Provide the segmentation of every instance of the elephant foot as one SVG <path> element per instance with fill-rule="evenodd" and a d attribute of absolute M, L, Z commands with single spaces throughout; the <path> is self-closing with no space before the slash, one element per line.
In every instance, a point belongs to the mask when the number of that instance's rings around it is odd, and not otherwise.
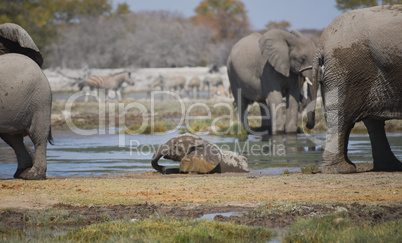
<path fill-rule="evenodd" d="M 321 171 L 325 174 L 342 174 L 355 173 L 356 171 L 356 167 L 354 164 L 350 164 L 345 161 L 346 162 L 334 164 L 329 165 L 323 164 Z"/>
<path fill-rule="evenodd" d="M 330 152 L 326 149 L 323 154 L 323 163 L 322 167 L 321 172 L 325 174 L 344 174 L 353 173 L 357 171 L 356 168 L 355 164 L 354 164 L 349 160 L 342 156 L 343 152 L 338 153 L 334 153 Z"/>
<path fill-rule="evenodd" d="M 32 167 L 27 167 L 29 168 L 18 168 L 13 177 L 16 178 L 22 178 L 20 177 L 22 173 L 26 170 L 30 169 Z"/>
<path fill-rule="evenodd" d="M 24 171 L 17 176 L 15 176 L 18 173 L 18 169 L 14 177 L 17 178 L 19 178 L 27 180 L 42 180 L 46 179 L 46 172 L 45 170 L 37 169 L 36 167 L 32 167 L 32 168 L 25 169 Z"/>
<path fill-rule="evenodd" d="M 253 128 L 252 130 L 255 132 L 266 132 L 268 134 L 272 134 L 272 127 L 270 126 L 265 126 L 261 125 L 263 126 Z"/>
<path fill-rule="evenodd" d="M 402 171 L 402 164 L 399 160 L 394 157 L 394 158 L 384 161 L 374 161 L 374 166 L 372 171 L 384 171 L 389 172 L 398 171 Z"/>

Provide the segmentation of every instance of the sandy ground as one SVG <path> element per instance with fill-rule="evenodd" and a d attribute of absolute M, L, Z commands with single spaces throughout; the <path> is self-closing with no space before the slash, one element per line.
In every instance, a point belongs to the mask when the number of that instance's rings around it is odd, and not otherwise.
<path fill-rule="evenodd" d="M 90 224 L 102 221 L 106 214 L 111 219 L 131 218 L 136 219 L 159 215 L 197 218 L 210 213 L 218 213 L 214 220 L 227 221 L 234 221 L 244 224 L 271 227 L 286 226 L 292 223 L 299 217 L 342 211 L 349 211 L 357 220 L 382 221 L 402 219 L 402 172 L 390 173 L 368 172 L 343 175 L 306 174 L 272 175 L 240 174 L 200 175 L 162 175 L 152 172 L 130 174 L 124 177 L 114 178 L 51 178 L 41 181 L 7 180 L 0 181 L 0 225 L 7 227 L 20 227 L 29 222 L 29 215 L 40 212 L 51 212 L 53 218 L 62 213 L 71 217 L 79 215 L 86 220 L 68 224 Z M 261 207 L 271 212 L 260 216 Z M 231 215 L 224 216 L 226 212 L 231 212 Z"/>

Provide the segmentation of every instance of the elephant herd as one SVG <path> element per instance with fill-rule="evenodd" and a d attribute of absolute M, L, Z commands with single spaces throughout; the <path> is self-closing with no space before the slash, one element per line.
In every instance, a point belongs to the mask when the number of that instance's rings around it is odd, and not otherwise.
<path fill-rule="evenodd" d="M 271 134 L 296 133 L 298 112 L 301 100 L 307 101 L 307 127 L 311 129 L 315 124 L 315 114 L 317 93 L 320 88 L 325 110 L 325 117 L 327 125 L 327 135 L 322 168 L 322 173 L 350 173 L 356 171 L 356 167 L 347 156 L 347 150 L 350 131 L 356 122 L 363 121 L 369 133 L 373 156 L 374 171 L 402 171 L 402 164 L 391 151 L 384 129 L 385 120 L 402 118 L 402 5 L 393 5 L 368 8 L 350 11 L 339 16 L 324 30 L 317 45 L 297 31 L 289 32 L 273 28 L 262 34 L 253 33 L 241 39 L 233 46 L 227 61 L 227 71 L 233 96 L 236 104 L 240 120 L 248 130 L 247 107 L 256 101 L 259 105 L 262 121 L 260 130 Z M 51 113 L 52 95 L 49 83 L 41 68 L 43 59 L 37 47 L 27 32 L 18 25 L 8 23 L 0 25 L 0 132 L 0 137 L 14 149 L 19 166 L 13 177 L 27 179 L 45 179 L 47 166 L 46 157 L 47 142 L 52 142 L 50 119 Z M 232 152 L 220 150 L 216 145 L 191 134 L 184 134 L 170 140 L 156 151 L 151 162 L 153 169 L 166 174 L 166 169 L 158 164 L 158 160 L 162 157 L 180 162 L 179 172 L 197 172 L 201 173 L 222 172 L 248 172 L 247 158 Z M 33 142 L 35 150 L 33 154 L 24 144 L 23 139 L 27 135 Z M 158 85 L 166 86 L 167 81 L 160 77 Z M 183 80 L 177 79 L 174 82 L 184 86 Z M 281 113 L 284 105 L 286 118 Z M 202 81 L 194 80 L 195 86 Z M 282 99 L 287 100 L 283 106 Z"/>

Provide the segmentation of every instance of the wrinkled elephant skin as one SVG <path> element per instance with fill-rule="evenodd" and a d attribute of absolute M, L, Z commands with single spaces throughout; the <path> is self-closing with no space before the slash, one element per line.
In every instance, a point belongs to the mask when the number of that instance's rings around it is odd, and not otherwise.
<path fill-rule="evenodd" d="M 13 148 L 16 154 L 18 163 L 18 169 L 13 177 L 25 179 L 45 179 L 47 166 L 46 155 L 47 142 L 52 140 L 50 127 L 50 123 L 52 95 L 49 83 L 39 66 L 32 60 L 26 56 L 18 54 L 11 53 L 0 56 L 0 98 L 1 96 L 0 136 L 5 142 Z M 33 153 L 24 145 L 23 138 L 28 135 L 33 143 L 36 151 Z"/>
<path fill-rule="evenodd" d="M 350 131 L 356 122 L 363 121 L 368 131 L 371 142 L 375 171 L 402 171 L 402 165 L 392 152 L 385 133 L 384 121 L 391 119 L 402 119 L 402 5 L 382 6 L 350 11 L 339 16 L 323 31 L 319 41 L 313 66 L 313 101 L 317 93 L 319 70 L 323 67 L 323 75 L 322 92 L 326 116 L 327 128 L 327 139 L 323 159 L 322 173 L 348 173 L 355 172 L 356 168 L 347 155 L 347 150 Z M 308 121 L 307 127 L 312 128 L 315 122 L 314 117 Z"/>
<path fill-rule="evenodd" d="M 233 46 L 227 61 L 227 71 L 230 83 L 231 90 L 239 113 L 239 119 L 244 125 L 247 130 L 251 132 L 246 115 L 247 107 L 255 102 L 259 103 L 262 120 L 262 124 L 260 130 L 274 134 L 287 133 L 296 133 L 299 105 L 301 99 L 302 85 L 299 78 L 299 71 L 303 69 L 302 76 L 312 79 L 312 72 L 309 68 L 312 64 L 315 48 L 311 39 L 305 37 L 300 33 L 296 31 L 288 32 L 283 30 L 271 29 L 262 35 L 259 33 L 253 33 L 241 39 Z M 286 107 L 286 122 L 283 118 L 282 107 Z M 308 94 L 308 102 L 311 102 L 311 85 Z M 281 103 L 284 96 L 286 99 L 286 106 Z"/>
<path fill-rule="evenodd" d="M 162 173 L 166 173 L 167 171 L 165 167 L 158 164 L 158 162 L 161 157 L 180 162 L 179 172 L 186 173 L 214 173 L 237 172 L 249 172 L 247 161 L 245 157 L 230 151 L 223 151 L 216 145 L 195 135 L 186 133 L 173 138 L 158 148 L 152 159 L 152 164 L 153 168 Z"/>

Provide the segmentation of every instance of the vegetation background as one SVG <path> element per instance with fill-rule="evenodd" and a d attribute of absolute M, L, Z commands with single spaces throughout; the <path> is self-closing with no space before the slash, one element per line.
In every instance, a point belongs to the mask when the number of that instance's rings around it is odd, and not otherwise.
<path fill-rule="evenodd" d="M 247 11 L 243 2 L 239 0 L 203 0 L 194 10 L 194 16 L 187 18 L 183 17 L 180 13 L 167 11 L 143 12 L 132 12 L 127 3 L 119 4 L 114 8 L 111 0 L 0 0 L 0 23 L 11 22 L 19 24 L 31 35 L 44 56 L 44 67 L 77 68 L 158 67 L 203 66 L 210 64 L 225 65 L 227 57 L 233 44 L 239 39 L 253 31 L 267 31 L 265 30 L 252 30 L 249 23 Z M 402 0 L 335 0 L 337 9 L 345 10 L 376 5 L 402 3 Z M 289 22 L 285 20 L 267 23 L 266 28 L 280 28 L 287 29 L 291 27 Z M 301 30 L 317 41 L 320 34 L 320 30 Z"/>

